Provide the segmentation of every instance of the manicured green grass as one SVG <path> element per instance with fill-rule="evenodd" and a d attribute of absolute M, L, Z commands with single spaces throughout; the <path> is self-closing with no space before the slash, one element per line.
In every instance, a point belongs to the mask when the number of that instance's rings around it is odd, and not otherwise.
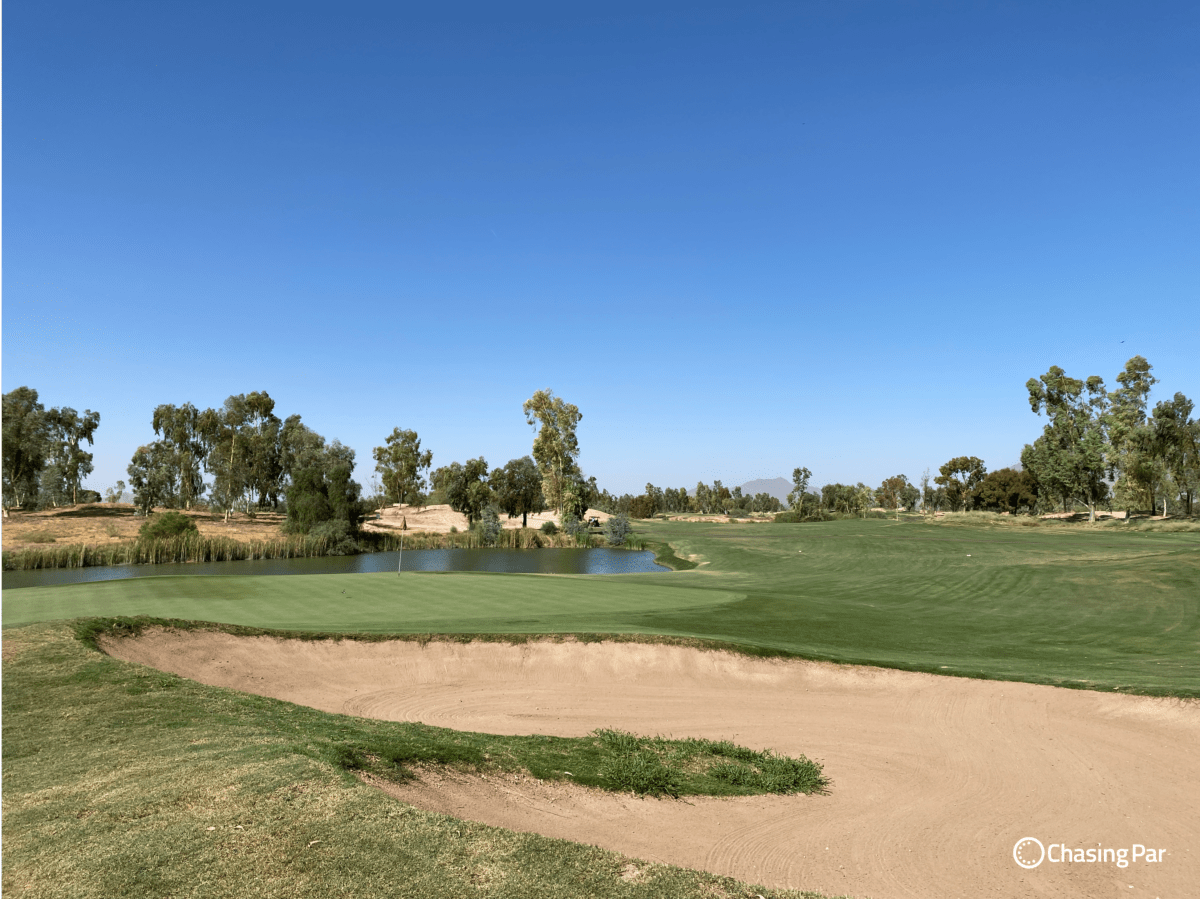
<path fill-rule="evenodd" d="M 1112 527 L 1003 527 L 974 524 L 949 527 L 914 521 L 850 520 L 815 524 L 639 523 L 639 532 L 652 542 L 668 543 L 682 560 L 698 556 L 699 568 L 669 573 L 609 576 L 571 576 L 407 573 L 233 578 L 178 577 L 16 590 L 5 593 L 4 625 L 95 615 L 144 615 L 206 620 L 285 629 L 356 632 L 671 634 L 731 643 L 750 651 L 970 676 L 1182 696 L 1200 696 L 1200 536 L 1194 533 L 1128 532 Z"/>
<path fill-rule="evenodd" d="M 605 733 L 578 740 L 496 737 L 326 714 L 284 702 L 207 686 L 103 655 L 79 639 L 69 625 L 56 623 L 6 631 L 3 692 L 4 836 L 3 894 L 7 897 L 278 897 L 381 896 L 394 897 L 526 896 L 609 897 L 812 895 L 754 888 L 727 879 L 667 866 L 636 863 L 636 880 L 622 879 L 629 858 L 587 846 L 502 830 L 416 810 L 358 782 L 349 769 L 364 767 L 396 777 L 396 761 L 457 761 L 489 769 L 528 769 L 548 778 L 561 778 L 566 765 L 603 779 L 605 765 L 638 751 L 720 764 L 742 751 L 714 743 L 701 750 L 682 741 L 614 740 Z M 771 758 L 751 752 L 750 767 L 770 766 Z M 680 779 L 693 776 L 687 765 L 672 764 Z"/>

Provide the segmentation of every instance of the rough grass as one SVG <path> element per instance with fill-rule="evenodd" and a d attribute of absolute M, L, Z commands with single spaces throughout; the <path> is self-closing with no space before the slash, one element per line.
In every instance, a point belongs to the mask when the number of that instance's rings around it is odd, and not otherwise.
<path fill-rule="evenodd" d="M 706 874 L 638 861 L 591 847 L 506 831 L 417 810 L 358 782 L 353 769 L 438 754 L 436 760 L 468 765 L 505 764 L 509 750 L 489 737 L 326 714 L 292 704 L 203 685 L 99 654 L 85 645 L 62 623 L 6 631 L 3 693 L 4 895 L 36 897 L 319 897 L 458 897 L 483 892 L 495 897 L 762 897 L 798 899 L 817 894 L 765 889 Z M 568 741 L 526 738 L 548 767 L 563 766 Z M 601 759 L 604 740 L 597 735 L 577 742 Z M 393 760 L 368 756 L 384 747 L 397 747 Z M 621 877 L 631 864 L 639 871 L 635 879 Z"/>

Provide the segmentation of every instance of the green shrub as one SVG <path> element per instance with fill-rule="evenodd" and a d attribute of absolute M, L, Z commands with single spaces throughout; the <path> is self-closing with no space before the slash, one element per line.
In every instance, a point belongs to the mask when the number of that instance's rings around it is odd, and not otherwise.
<path fill-rule="evenodd" d="M 605 533 L 607 541 L 610 546 L 623 546 L 631 529 L 629 519 L 623 515 L 616 515 L 605 521 Z"/>
<path fill-rule="evenodd" d="M 55 543 L 57 537 L 48 531 L 34 531 L 25 535 L 23 542 L 41 544 Z"/>
<path fill-rule="evenodd" d="M 309 534 L 310 539 L 325 541 L 327 555 L 352 555 L 358 552 L 357 544 L 350 532 L 349 522 L 343 519 L 333 519 L 319 522 L 310 529 Z"/>
<path fill-rule="evenodd" d="M 558 528 L 555 522 L 551 521 L 546 521 L 541 525 L 540 530 L 542 533 L 548 536 L 553 536 L 558 532 Z"/>
<path fill-rule="evenodd" d="M 481 541 L 487 546 L 491 546 L 495 544 L 502 530 L 502 523 L 495 509 L 488 507 L 483 510 L 478 525 L 478 530 Z"/>
<path fill-rule="evenodd" d="M 198 532 L 197 525 L 193 519 L 177 511 L 172 510 L 157 515 L 143 523 L 139 530 L 139 537 L 146 539 L 157 539 L 175 537 L 191 532 Z"/>

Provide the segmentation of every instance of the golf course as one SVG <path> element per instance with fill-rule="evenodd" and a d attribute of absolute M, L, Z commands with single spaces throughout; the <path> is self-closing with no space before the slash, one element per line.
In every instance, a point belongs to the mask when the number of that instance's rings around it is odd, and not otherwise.
<path fill-rule="evenodd" d="M 682 570 L 613 576 L 427 573 L 234 577 L 169 577 L 7 590 L 4 603 L 5 893 L 34 896 L 454 895 L 678 896 L 927 895 L 985 885 L 999 895 L 1092 895 L 1138 880 L 1165 895 L 1200 875 L 1193 755 L 1200 724 L 1200 532 L 995 524 L 964 516 L 959 524 L 863 519 L 804 525 L 639 521 L 636 533 Z M 1040 880 L 1013 863 L 1010 833 L 1065 816 L 1074 818 L 1054 838 L 1162 844 L 1164 860 L 1135 868 L 1043 866 Z M 614 781 L 614 754 L 681 766 L 665 793 Z M 768 767 L 813 758 L 825 773 L 809 786 L 769 786 Z M 729 758 L 747 777 L 729 778 Z"/>

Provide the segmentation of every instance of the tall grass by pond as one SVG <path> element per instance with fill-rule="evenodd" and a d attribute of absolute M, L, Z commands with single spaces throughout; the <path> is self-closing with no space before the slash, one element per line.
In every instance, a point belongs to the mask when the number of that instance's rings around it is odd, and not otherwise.
<path fill-rule="evenodd" d="M 560 531 L 552 534 L 532 529 L 504 529 L 490 543 L 479 530 L 474 530 L 449 533 L 433 533 L 418 531 L 385 534 L 367 533 L 360 535 L 360 542 L 371 551 L 395 551 L 401 548 L 401 538 L 405 549 L 467 549 L 490 548 L 514 549 L 567 548 L 593 548 L 611 546 L 601 534 L 584 532 L 574 535 Z M 646 550 L 646 541 L 631 534 L 620 547 L 638 550 Z"/>
<path fill-rule="evenodd" d="M 282 535 L 276 539 L 248 541 L 186 533 L 175 537 L 138 539 L 129 543 L 92 545 L 83 544 L 42 546 L 3 553 L 2 568 L 6 571 L 18 571 L 105 566 L 308 558 L 347 554 L 345 541 L 309 535 Z M 531 529 L 502 530 L 496 540 L 489 543 L 478 530 L 445 534 L 414 532 L 392 535 L 361 532 L 356 542 L 357 552 L 394 551 L 400 549 L 402 539 L 404 549 L 473 549 L 490 547 L 512 549 L 567 548 L 592 548 L 608 545 L 600 535 L 586 533 L 575 536 L 561 532 L 550 535 Z M 631 537 L 623 544 L 630 549 L 646 549 L 645 541 Z"/>
<path fill-rule="evenodd" d="M 211 537 L 192 533 L 166 538 L 141 538 L 128 543 L 89 546 L 84 544 L 41 547 L 3 553 L 2 570 L 11 571 L 144 564 L 236 561 L 266 559 L 306 558 L 329 555 L 337 543 L 326 538 L 301 535 L 283 536 L 277 539 L 245 542 L 223 537 Z"/>

